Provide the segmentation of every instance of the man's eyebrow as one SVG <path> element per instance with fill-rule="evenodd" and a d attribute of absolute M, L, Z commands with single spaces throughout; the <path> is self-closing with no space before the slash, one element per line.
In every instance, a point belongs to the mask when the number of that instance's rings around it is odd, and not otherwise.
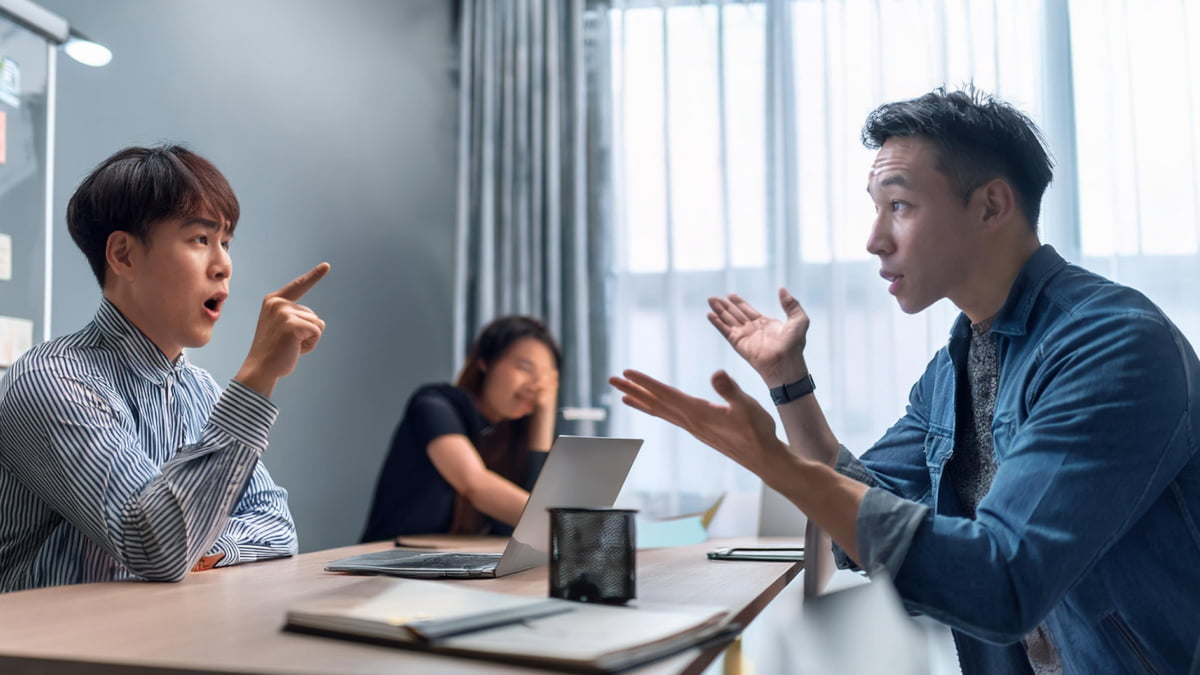
<path fill-rule="evenodd" d="M 909 187 L 911 186 L 906 177 L 901 174 L 892 174 L 880 181 L 880 186 L 885 187 L 894 185 L 902 187 Z"/>
<path fill-rule="evenodd" d="M 901 174 L 891 174 L 881 180 L 878 184 L 879 187 L 883 187 L 896 186 L 904 188 L 911 188 L 911 185 L 906 177 Z M 869 195 L 873 195 L 871 184 L 869 182 L 866 189 Z"/>
<path fill-rule="evenodd" d="M 229 232 L 230 229 L 221 223 L 207 218 L 194 217 L 187 220 L 181 224 L 181 228 L 189 227 L 195 225 L 199 225 L 211 231 L 218 232 Z"/>

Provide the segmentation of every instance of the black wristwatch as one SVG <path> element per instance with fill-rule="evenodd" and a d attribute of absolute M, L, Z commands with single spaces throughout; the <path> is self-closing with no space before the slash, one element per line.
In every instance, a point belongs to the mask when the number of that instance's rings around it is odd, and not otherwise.
<path fill-rule="evenodd" d="M 815 384 L 811 374 L 807 374 L 802 378 L 795 382 L 770 389 L 770 395 L 776 407 L 803 397 L 813 392 L 815 388 Z"/>

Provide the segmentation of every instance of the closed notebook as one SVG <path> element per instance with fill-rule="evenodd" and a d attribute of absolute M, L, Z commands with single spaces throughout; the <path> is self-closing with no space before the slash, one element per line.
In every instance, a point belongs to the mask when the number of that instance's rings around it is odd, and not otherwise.
<path fill-rule="evenodd" d="M 541 597 L 517 596 L 427 580 L 376 578 L 310 601 L 288 610 L 285 630 L 360 640 L 440 653 L 585 672 L 606 672 L 624 669 L 660 658 L 727 633 L 726 612 L 718 608 L 663 606 L 608 606 Z"/>
<path fill-rule="evenodd" d="M 420 581 L 372 579 L 331 594 L 327 594 L 288 611 L 286 624 L 293 628 L 309 628 L 395 642 L 429 642 L 457 634 L 572 610 L 570 606 L 549 598 L 526 597 Z"/>

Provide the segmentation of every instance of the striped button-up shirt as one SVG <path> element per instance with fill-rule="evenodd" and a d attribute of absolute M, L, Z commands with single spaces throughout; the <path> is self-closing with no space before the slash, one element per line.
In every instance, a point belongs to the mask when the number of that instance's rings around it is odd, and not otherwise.
<path fill-rule="evenodd" d="M 79 332 L 38 345 L 21 357 L 0 382 L 0 592 L 57 585 L 138 578 L 167 581 L 180 580 L 202 555 L 225 554 L 218 566 L 295 554 L 298 543 L 284 490 L 275 484 L 259 460 L 278 410 L 265 398 L 235 381 L 222 392 L 211 376 L 181 356 L 173 363 L 108 301 L 104 300 L 93 321 Z"/>

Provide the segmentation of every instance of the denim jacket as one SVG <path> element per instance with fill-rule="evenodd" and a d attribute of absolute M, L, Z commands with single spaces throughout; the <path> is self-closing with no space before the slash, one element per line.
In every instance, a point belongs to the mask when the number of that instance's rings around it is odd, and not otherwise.
<path fill-rule="evenodd" d="M 964 516 L 954 488 L 940 479 L 954 450 L 956 386 L 961 382 L 971 330 L 967 316 L 958 317 L 947 346 L 939 351 L 912 390 L 905 415 L 858 461 L 843 450 L 838 470 L 872 484 L 857 515 L 857 544 L 862 568 L 887 570 L 908 607 L 954 627 L 964 673 L 1029 672 L 1020 639 L 1044 621 L 1068 673 L 1187 673 L 1200 647 L 1200 412 L 1200 361 L 1178 329 L 1144 295 L 1065 262 L 1050 246 L 1042 246 L 1026 263 L 992 325 L 998 343 L 999 383 L 992 430 L 998 469 L 974 520 Z"/>

